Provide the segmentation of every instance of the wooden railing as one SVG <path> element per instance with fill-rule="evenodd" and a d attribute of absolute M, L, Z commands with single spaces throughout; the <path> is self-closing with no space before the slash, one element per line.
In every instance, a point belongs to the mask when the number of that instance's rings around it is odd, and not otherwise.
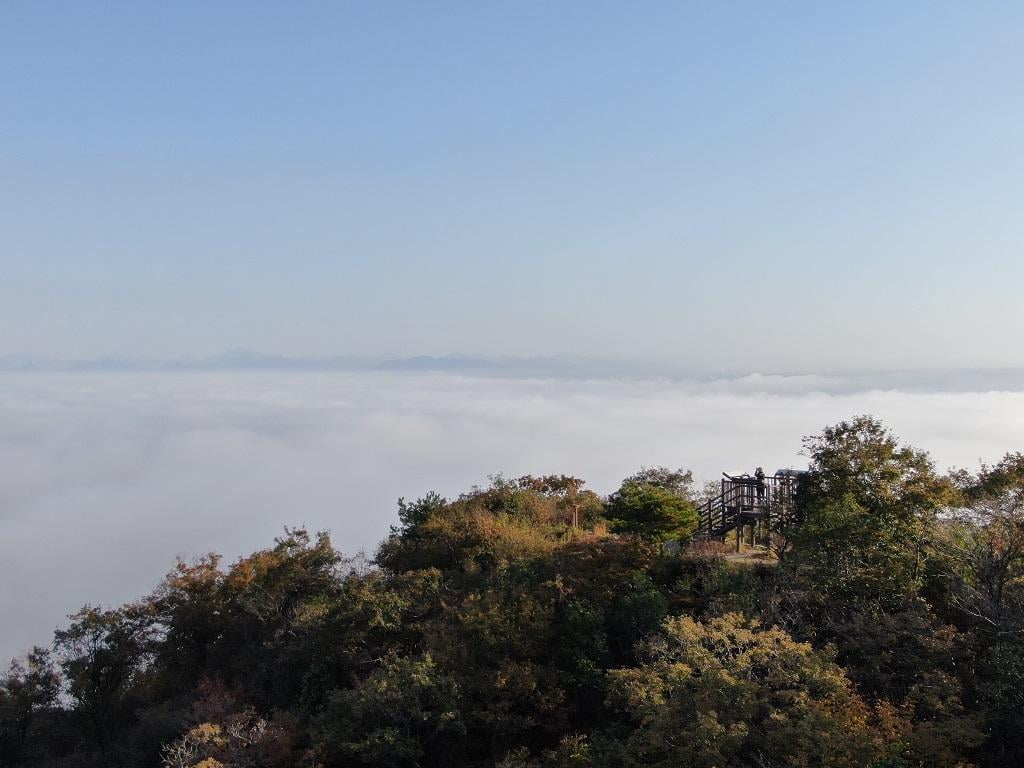
<path fill-rule="evenodd" d="M 698 527 L 696 535 L 702 538 L 721 538 L 739 525 L 756 520 L 761 522 L 770 530 L 774 519 L 788 513 L 792 506 L 797 480 L 793 474 L 778 474 L 759 478 L 745 475 L 736 477 L 724 474 L 719 494 L 705 501 L 698 509 Z"/>

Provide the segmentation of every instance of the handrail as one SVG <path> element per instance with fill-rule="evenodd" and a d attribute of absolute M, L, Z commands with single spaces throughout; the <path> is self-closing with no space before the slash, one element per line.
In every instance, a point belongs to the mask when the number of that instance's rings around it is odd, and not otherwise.
<path fill-rule="evenodd" d="M 723 473 L 720 494 L 706 500 L 698 508 L 698 525 L 696 536 L 704 538 L 713 538 L 723 536 L 738 525 L 754 516 L 763 516 L 769 526 L 787 513 L 792 505 L 796 482 L 794 478 L 776 476 L 759 478 L 743 476 L 735 477 Z"/>

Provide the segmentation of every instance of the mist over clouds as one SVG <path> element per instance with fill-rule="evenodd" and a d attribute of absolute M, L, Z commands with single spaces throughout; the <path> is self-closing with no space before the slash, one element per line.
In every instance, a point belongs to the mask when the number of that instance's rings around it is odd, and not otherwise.
<path fill-rule="evenodd" d="M 0 567 L 1 659 L 50 639 L 53 628 L 84 602 L 111 604 L 141 596 L 181 557 L 217 550 L 230 559 L 270 543 L 286 524 L 331 530 L 335 544 L 345 552 L 371 551 L 395 520 L 395 500 L 435 490 L 452 496 L 493 474 L 569 473 L 584 477 L 592 489 L 605 494 L 641 464 L 691 467 L 702 478 L 713 479 L 722 471 L 801 466 L 800 438 L 840 419 L 865 411 L 883 418 L 902 439 L 930 451 L 940 467 L 973 466 L 1024 446 L 1024 391 L 964 391 L 962 386 L 923 390 L 875 388 L 869 380 L 811 376 L 750 376 L 718 381 L 483 378 L 443 373 L 180 373 L 6 374 L 0 378 Z"/>

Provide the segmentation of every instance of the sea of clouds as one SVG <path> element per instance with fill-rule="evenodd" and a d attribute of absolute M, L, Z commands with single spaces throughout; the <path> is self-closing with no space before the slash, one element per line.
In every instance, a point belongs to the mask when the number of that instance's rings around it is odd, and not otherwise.
<path fill-rule="evenodd" d="M 416 373 L 153 372 L 149 373 L 7 373 L 0 380 L 0 660 L 50 640 L 54 628 L 83 603 L 116 604 L 146 594 L 179 558 L 216 550 L 230 559 L 270 544 L 287 524 L 330 530 L 336 545 L 346 553 L 371 552 L 394 521 L 397 497 L 414 498 L 433 489 L 451 497 L 494 474 L 565 473 L 583 477 L 596 492 L 607 493 L 640 465 L 688 466 L 702 479 L 716 479 L 720 472 L 802 466 L 801 437 L 854 414 L 871 413 L 885 420 L 903 440 L 930 451 L 941 469 L 998 460 L 1006 451 L 1024 449 L 1024 390 L 971 391 L 960 386 L 891 388 L 902 379 L 804 376 L 748 376 L 702 381 L 673 379 L 522 379 Z"/>

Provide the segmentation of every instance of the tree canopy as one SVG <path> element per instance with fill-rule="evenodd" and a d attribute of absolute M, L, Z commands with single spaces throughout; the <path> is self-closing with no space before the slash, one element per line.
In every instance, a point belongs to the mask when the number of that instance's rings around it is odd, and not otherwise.
<path fill-rule="evenodd" d="M 1013 453 L 994 466 L 940 474 L 925 452 L 905 445 L 874 418 L 856 417 L 805 439 L 810 472 L 801 480 L 793 514 L 779 522 L 774 546 L 746 559 L 711 541 L 691 542 L 696 525 L 693 476 L 684 470 L 644 467 L 604 498 L 569 474 L 493 479 L 451 500 L 432 493 L 399 504 L 396 524 L 372 560 L 344 557 L 328 534 L 288 528 L 271 546 L 227 564 L 215 554 L 177 564 L 150 595 L 120 607 L 86 606 L 57 631 L 49 648 L 37 648 L 0 674 L 0 767 L 279 768 L 354 766 L 490 768 L 640 767 L 1011 768 L 1024 760 L 1024 459 Z"/>

